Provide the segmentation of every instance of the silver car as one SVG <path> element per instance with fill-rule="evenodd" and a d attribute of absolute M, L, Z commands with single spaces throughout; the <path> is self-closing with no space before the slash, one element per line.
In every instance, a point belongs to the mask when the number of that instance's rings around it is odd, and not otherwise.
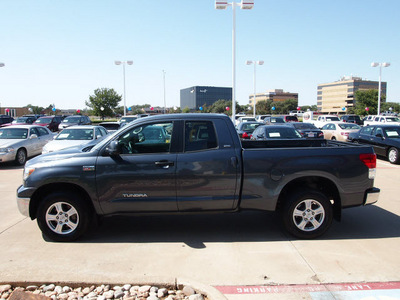
<path fill-rule="evenodd" d="M 13 125 L 11 126 L 0 128 L 0 162 L 14 161 L 18 165 L 24 165 L 28 157 L 30 157 L 41 154 L 43 146 L 53 139 L 53 133 L 44 127 L 35 125 Z"/>
<path fill-rule="evenodd" d="M 80 126 L 72 126 L 65 129 L 60 132 L 53 140 L 43 147 L 42 153 L 44 154 L 60 150 L 71 147 L 89 144 L 94 144 L 104 138 L 109 133 L 106 129 L 101 126 L 91 125 L 82 125 Z"/>

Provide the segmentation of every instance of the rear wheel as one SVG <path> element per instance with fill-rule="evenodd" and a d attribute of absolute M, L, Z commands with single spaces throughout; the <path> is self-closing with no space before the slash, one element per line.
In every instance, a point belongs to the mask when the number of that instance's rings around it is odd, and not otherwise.
<path fill-rule="evenodd" d="M 75 240 L 85 233 L 90 222 L 90 212 L 86 204 L 85 204 L 80 196 L 74 193 L 62 192 L 55 192 L 47 196 L 39 206 L 37 220 L 38 225 L 44 236 L 53 241 L 66 242 Z"/>
<path fill-rule="evenodd" d="M 304 190 L 299 190 L 295 191 L 290 195 L 283 208 L 282 217 L 284 226 L 289 233 L 298 238 L 305 239 L 311 239 L 320 236 L 326 232 L 332 223 L 333 215 L 332 205 L 328 198 L 322 193 L 315 190 L 306 189 Z"/>
<path fill-rule="evenodd" d="M 331 139 L 332 140 L 336 140 L 336 137 L 332 136 Z"/>
<path fill-rule="evenodd" d="M 25 149 L 19 149 L 16 154 L 15 163 L 20 166 L 25 164 L 27 159 L 27 153 Z"/>
<path fill-rule="evenodd" d="M 392 147 L 392 148 L 389 149 L 388 154 L 388 159 L 390 163 L 394 164 L 398 164 L 399 162 L 399 152 L 397 148 Z"/>

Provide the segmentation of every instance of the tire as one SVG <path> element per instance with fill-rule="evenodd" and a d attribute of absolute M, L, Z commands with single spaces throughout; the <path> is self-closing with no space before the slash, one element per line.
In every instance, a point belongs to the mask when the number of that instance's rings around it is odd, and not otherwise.
<path fill-rule="evenodd" d="M 397 148 L 391 147 L 388 152 L 388 159 L 390 163 L 394 164 L 398 164 L 399 162 L 399 152 Z"/>
<path fill-rule="evenodd" d="M 55 192 L 48 195 L 40 204 L 38 209 L 37 220 L 38 225 L 45 237 L 52 241 L 61 242 L 69 242 L 77 239 L 86 232 L 90 223 L 91 213 L 89 208 L 83 201 L 82 197 L 74 193 L 64 192 Z"/>
<path fill-rule="evenodd" d="M 15 164 L 20 166 L 25 165 L 27 158 L 27 154 L 26 150 L 21 148 L 20 150 L 19 148 L 16 154 L 15 160 Z"/>
<path fill-rule="evenodd" d="M 301 239 L 312 239 L 320 236 L 328 230 L 332 222 L 333 216 L 333 208 L 331 203 L 327 197 L 322 193 L 316 190 L 304 189 L 306 190 L 298 190 L 289 195 L 289 197 L 283 206 L 282 219 L 285 229 L 294 236 Z"/>
<path fill-rule="evenodd" d="M 331 139 L 332 140 L 336 140 L 336 137 L 332 136 Z"/>

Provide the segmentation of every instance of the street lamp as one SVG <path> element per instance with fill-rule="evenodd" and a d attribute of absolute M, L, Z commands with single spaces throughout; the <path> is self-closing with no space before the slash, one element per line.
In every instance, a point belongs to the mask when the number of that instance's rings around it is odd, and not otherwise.
<path fill-rule="evenodd" d="M 256 115 L 256 65 L 263 65 L 264 63 L 264 61 L 255 61 L 247 60 L 246 63 L 246 65 L 249 65 L 254 64 L 254 72 L 253 76 L 254 86 L 254 90 L 253 107 L 253 116 L 255 119 Z"/>
<path fill-rule="evenodd" d="M 163 81 L 164 97 L 164 115 L 166 112 L 166 97 L 165 82 L 165 76 L 166 72 L 163 70 L 162 69 L 163 75 Z"/>
<path fill-rule="evenodd" d="M 379 65 L 380 70 L 379 77 L 378 94 L 378 102 L 377 115 L 380 115 L 380 111 L 381 93 L 381 81 L 382 67 L 389 67 L 390 65 L 390 63 L 386 62 L 381 63 L 373 62 L 372 64 L 371 62 L 371 67 L 378 67 Z"/>
<path fill-rule="evenodd" d="M 226 1 L 219 0 L 215 0 L 215 9 L 221 9 L 225 10 L 228 6 L 232 6 L 233 15 L 232 42 L 232 121 L 235 122 L 236 108 L 236 65 L 236 36 L 235 32 L 236 22 L 236 6 L 240 6 L 241 9 L 252 9 L 254 6 L 254 0 L 243 0 L 239 3 L 231 2 L 230 4 Z"/>
<path fill-rule="evenodd" d="M 4 67 L 6 65 L 4 63 L 0 63 L 0 67 Z"/>
<path fill-rule="evenodd" d="M 133 61 L 115 61 L 115 65 L 123 65 L 123 81 L 124 97 L 124 116 L 126 116 L 126 97 L 125 80 L 125 64 L 132 65 L 133 63 Z"/>

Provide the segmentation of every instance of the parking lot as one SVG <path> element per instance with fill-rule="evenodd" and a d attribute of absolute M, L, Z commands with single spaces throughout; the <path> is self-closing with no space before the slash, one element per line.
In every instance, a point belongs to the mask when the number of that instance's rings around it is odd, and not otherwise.
<path fill-rule="evenodd" d="M 335 222 L 327 234 L 316 240 L 297 240 L 290 237 L 280 228 L 278 220 L 273 213 L 255 212 L 232 214 L 170 216 L 116 217 L 105 220 L 82 239 L 74 243 L 55 243 L 44 241 L 36 222 L 22 216 L 18 211 L 15 198 L 17 187 L 22 183 L 22 168 L 6 164 L 0 165 L 0 189 L 2 193 L 0 200 L 0 282 L 76 282 L 141 283 L 178 278 L 186 278 L 213 286 L 250 286 L 301 284 L 359 283 L 400 281 L 400 205 L 399 194 L 400 166 L 378 159 L 377 175 L 374 186 L 381 188 L 381 198 L 375 205 L 344 210 L 342 222 Z M 237 295 L 227 295 L 228 299 L 236 299 Z"/>

